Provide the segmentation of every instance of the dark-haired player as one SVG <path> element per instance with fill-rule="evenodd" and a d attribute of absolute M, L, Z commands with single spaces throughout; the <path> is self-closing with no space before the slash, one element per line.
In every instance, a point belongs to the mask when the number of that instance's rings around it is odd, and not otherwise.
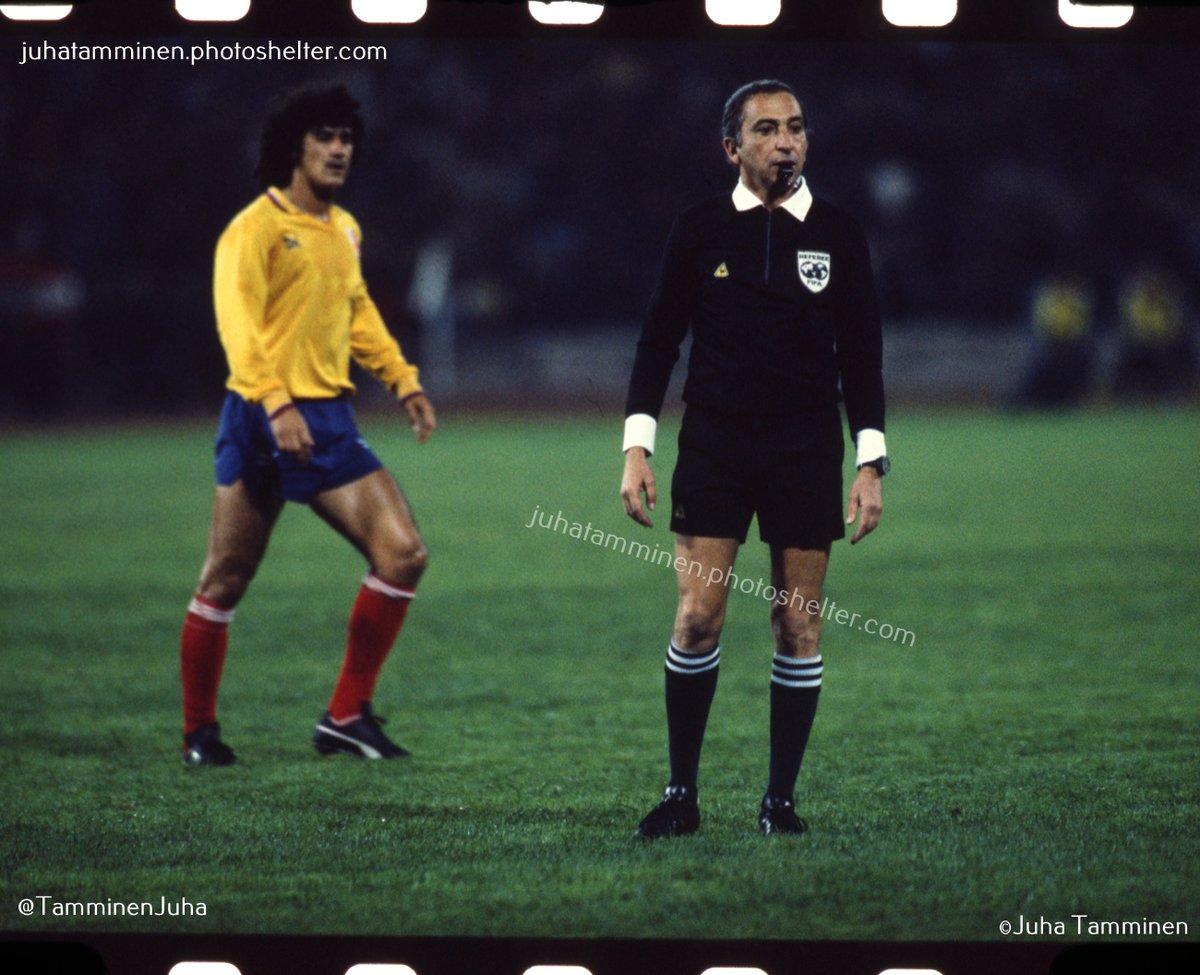
<path fill-rule="evenodd" d="M 215 709 L 231 620 L 264 555 L 275 522 L 286 500 L 304 503 L 361 552 L 369 567 L 351 612 L 344 661 L 327 710 L 316 726 L 313 743 L 320 753 L 344 752 L 367 758 L 389 758 L 408 754 L 384 735 L 370 706 L 376 679 L 400 629 L 426 563 L 426 552 L 403 494 L 357 430 L 351 404 L 350 360 L 356 361 L 396 394 L 421 444 L 434 432 L 436 415 L 419 383 L 417 369 L 405 360 L 367 292 L 359 267 L 360 230 L 355 218 L 332 202 L 346 180 L 365 133 L 358 104 L 342 86 L 297 92 L 278 106 L 265 123 L 256 175 L 263 192 L 230 222 L 216 246 L 214 290 L 217 325 L 231 371 L 215 449 L 216 487 L 206 560 L 183 626 L 181 646 L 184 722 L 183 761 L 188 765 L 231 765 L 236 755 L 221 739 Z"/>
<path fill-rule="evenodd" d="M 841 509 L 843 443 L 838 408 L 839 384 L 857 449 L 858 474 L 851 488 L 845 524 L 860 518 L 852 543 L 876 528 L 882 510 L 880 478 L 886 471 L 880 325 L 866 243 L 848 216 L 812 193 L 801 175 L 808 147 L 807 116 L 793 89 L 777 80 L 744 85 L 726 102 L 722 135 L 726 158 L 740 170 L 735 192 L 684 211 L 672 228 L 662 272 L 639 341 L 626 405 L 625 464 L 621 494 L 628 515 L 650 526 L 642 501 L 653 509 L 657 487 L 646 457 L 653 453 L 657 419 L 681 342 L 690 327 L 693 335 L 677 464 L 672 484 L 672 529 L 676 534 L 678 606 L 665 666 L 670 781 L 662 800 L 640 823 L 637 834 L 650 839 L 688 834 L 698 829 L 697 775 L 702 742 L 716 685 L 730 572 L 754 514 L 771 557 L 771 620 L 776 644 L 771 674 L 769 774 L 757 821 L 763 834 L 800 833 L 807 827 L 794 810 L 794 790 L 816 709 L 822 674 L 819 604 L 832 542 L 846 534 Z"/>

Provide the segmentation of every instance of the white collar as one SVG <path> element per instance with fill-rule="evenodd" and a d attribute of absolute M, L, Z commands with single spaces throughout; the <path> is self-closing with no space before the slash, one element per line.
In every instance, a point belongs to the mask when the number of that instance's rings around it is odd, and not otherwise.
<path fill-rule="evenodd" d="M 801 184 L 798 190 L 779 206 L 801 222 L 804 221 L 813 203 L 813 197 L 805 179 L 801 176 Z M 738 211 L 744 211 L 763 206 L 762 202 L 739 180 L 732 194 L 733 203 Z"/>

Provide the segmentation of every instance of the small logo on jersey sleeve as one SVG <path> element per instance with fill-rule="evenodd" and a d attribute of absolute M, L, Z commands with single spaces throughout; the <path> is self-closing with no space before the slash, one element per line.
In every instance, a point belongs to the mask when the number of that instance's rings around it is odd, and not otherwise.
<path fill-rule="evenodd" d="M 729 271 L 725 262 L 721 262 L 713 273 L 713 277 L 718 278 L 727 278 L 729 275 Z"/>
<path fill-rule="evenodd" d="M 798 271 L 801 282 L 813 293 L 819 293 L 829 284 L 831 271 L 831 255 L 826 252 L 797 252 Z"/>
<path fill-rule="evenodd" d="M 289 234 L 284 234 L 282 237 L 282 242 L 286 249 L 294 249 L 301 246 L 299 239 L 293 235 Z"/>
<path fill-rule="evenodd" d="M 346 236 L 354 249 L 356 254 L 360 254 L 361 248 L 360 242 L 354 232 L 353 228 L 347 226 L 345 229 Z"/>

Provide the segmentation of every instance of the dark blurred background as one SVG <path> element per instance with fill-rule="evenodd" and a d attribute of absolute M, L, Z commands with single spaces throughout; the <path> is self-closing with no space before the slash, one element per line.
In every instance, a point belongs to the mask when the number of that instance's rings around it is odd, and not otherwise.
<path fill-rule="evenodd" d="M 729 192 L 736 176 L 719 149 L 719 118 L 724 97 L 744 80 L 775 75 L 799 87 L 811 119 L 810 185 L 857 214 L 871 240 L 887 334 L 889 387 L 899 397 L 1056 405 L 1098 398 L 1177 399 L 1193 395 L 1195 285 L 1200 261 L 1200 48 L 1193 44 L 1041 44 L 586 40 L 579 38 L 390 41 L 387 60 L 374 63 L 44 62 L 19 65 L 18 41 L 4 38 L 0 63 L 0 131 L 9 196 L 0 223 L 0 419 L 184 413 L 217 407 L 226 373 L 210 304 L 212 251 L 223 225 L 251 199 L 259 130 L 271 96 L 298 83 L 344 81 L 363 103 L 369 129 L 364 152 L 340 200 L 364 225 L 364 273 L 387 322 L 443 400 L 612 407 L 620 402 L 638 328 L 674 213 L 707 195 Z"/>

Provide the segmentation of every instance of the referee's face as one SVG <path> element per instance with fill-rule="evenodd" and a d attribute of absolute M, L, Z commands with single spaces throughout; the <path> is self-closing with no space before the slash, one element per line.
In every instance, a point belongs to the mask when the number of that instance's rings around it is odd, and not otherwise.
<path fill-rule="evenodd" d="M 793 180 L 801 173 L 806 159 L 807 141 L 801 109 L 795 97 L 785 91 L 753 95 L 745 102 L 739 143 L 727 138 L 723 143 L 728 159 L 738 166 L 742 182 L 762 201 L 781 200 L 791 192 L 794 184 L 789 182 L 786 173 L 790 170 Z"/>

